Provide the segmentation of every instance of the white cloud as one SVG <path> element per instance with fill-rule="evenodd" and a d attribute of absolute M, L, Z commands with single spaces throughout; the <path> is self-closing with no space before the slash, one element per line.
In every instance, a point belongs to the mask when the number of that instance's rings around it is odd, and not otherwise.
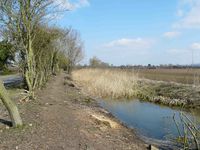
<path fill-rule="evenodd" d="M 175 48 L 169 49 L 167 51 L 168 54 L 175 54 L 173 55 L 178 54 L 182 54 L 180 53 L 184 54 L 187 53 L 191 53 L 192 50 L 200 50 L 200 43 L 196 43 L 198 42 L 194 43 L 189 46 L 186 47 L 188 48 L 183 49 L 179 48 Z"/>
<path fill-rule="evenodd" d="M 76 4 L 76 8 L 85 7 L 90 5 L 89 1 L 87 0 L 79 0 L 79 3 Z"/>
<path fill-rule="evenodd" d="M 156 41 L 155 39 L 141 38 L 123 38 L 115 40 L 102 44 L 101 46 L 97 46 L 95 50 L 93 51 L 94 53 L 92 54 L 101 57 L 99 58 L 104 58 L 105 61 L 120 65 L 121 64 L 141 64 L 147 61 L 153 52 L 151 52 L 155 49 L 152 49 Z"/>
<path fill-rule="evenodd" d="M 182 33 L 175 31 L 171 31 L 173 32 L 167 32 L 163 34 L 164 37 L 169 38 L 173 38 L 177 37 Z"/>
<path fill-rule="evenodd" d="M 178 9 L 177 14 L 177 16 L 181 17 L 185 14 L 184 13 L 182 9 Z"/>
<path fill-rule="evenodd" d="M 180 5 L 177 12 L 178 16 L 180 17 L 178 21 L 174 23 L 173 27 L 176 28 L 200 28 L 200 0 L 178 0 L 180 1 Z"/>
<path fill-rule="evenodd" d="M 121 39 L 112 41 L 104 45 L 107 47 L 112 48 L 125 48 L 137 50 L 142 49 L 147 49 L 151 47 L 154 43 L 154 41 L 150 39 L 134 38 L 136 39 L 123 38 Z"/>
<path fill-rule="evenodd" d="M 190 64 L 192 61 L 192 52 L 191 50 L 186 48 L 187 49 L 181 48 L 171 48 L 173 49 L 168 49 L 165 51 L 162 59 L 164 60 L 164 63 L 175 64 Z M 196 61 L 196 56 L 195 59 Z"/>
<path fill-rule="evenodd" d="M 199 63 L 200 51 L 199 52 L 200 48 L 200 43 L 194 43 L 190 45 L 186 48 L 185 49 L 179 48 L 170 49 L 166 50 L 166 53 L 165 58 L 167 58 L 169 62 L 172 61 L 176 62 L 178 64 L 184 64 Z"/>
<path fill-rule="evenodd" d="M 66 10 L 66 9 L 69 10 L 76 10 L 76 9 L 89 6 L 90 4 L 88 0 L 79 0 L 75 2 L 73 2 L 73 3 L 68 0 L 53 0 L 56 5 L 60 5 L 59 6 L 62 11 L 63 9 Z"/>
<path fill-rule="evenodd" d="M 167 52 L 168 54 L 177 55 L 184 54 L 190 51 L 186 49 L 182 49 L 174 48 L 172 49 L 168 49 Z"/>
<path fill-rule="evenodd" d="M 193 43 L 191 46 L 192 49 L 196 50 L 200 50 L 200 43 Z"/>
<path fill-rule="evenodd" d="M 64 15 L 64 12 L 67 11 L 74 11 L 80 8 L 89 6 L 90 5 L 89 0 L 77 0 L 74 2 L 69 1 L 71 0 L 49 0 L 53 3 L 52 4 L 49 9 L 49 10 L 53 9 L 54 11 L 50 13 L 46 16 L 45 17 L 46 19 L 51 20 L 58 19 L 62 19 Z"/>

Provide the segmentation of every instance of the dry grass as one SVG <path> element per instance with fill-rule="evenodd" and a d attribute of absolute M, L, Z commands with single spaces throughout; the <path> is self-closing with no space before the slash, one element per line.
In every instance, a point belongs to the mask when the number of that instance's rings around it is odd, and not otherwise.
<path fill-rule="evenodd" d="M 114 69 L 96 69 L 84 69 L 76 70 L 72 72 L 72 78 L 77 84 L 81 86 L 82 91 L 96 97 L 118 99 L 130 99 L 136 97 L 140 99 L 162 104 L 166 105 L 175 106 L 196 107 L 200 107 L 199 95 L 200 91 L 200 86 L 187 85 L 183 84 L 156 81 L 150 80 L 142 79 L 138 76 L 136 72 L 128 70 Z"/>
<path fill-rule="evenodd" d="M 132 72 L 128 72 L 120 70 L 99 69 L 80 69 L 82 70 L 77 70 L 72 73 L 73 80 L 77 81 L 80 85 L 84 87 L 83 89 L 90 94 L 95 96 L 102 97 L 121 98 L 128 98 L 132 97 L 136 95 L 137 83 L 137 75 Z"/>

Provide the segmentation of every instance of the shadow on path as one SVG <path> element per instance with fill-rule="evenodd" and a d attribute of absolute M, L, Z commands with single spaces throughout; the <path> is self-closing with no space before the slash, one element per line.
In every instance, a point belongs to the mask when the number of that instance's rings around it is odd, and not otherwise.
<path fill-rule="evenodd" d="M 12 123 L 13 122 L 9 121 L 3 119 L 0 119 L 0 123 L 1 123 L 10 127 L 12 127 Z"/>

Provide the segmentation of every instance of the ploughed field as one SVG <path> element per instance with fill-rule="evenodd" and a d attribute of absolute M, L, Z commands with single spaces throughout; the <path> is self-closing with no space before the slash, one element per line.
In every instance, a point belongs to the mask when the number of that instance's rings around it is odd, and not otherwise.
<path fill-rule="evenodd" d="M 197 69 L 190 68 L 186 69 L 138 69 L 133 71 L 136 72 L 140 78 L 144 78 L 154 80 L 161 81 L 174 82 L 186 84 L 193 84 L 197 85 L 200 84 L 200 69 Z M 130 69 L 129 71 L 131 71 Z"/>

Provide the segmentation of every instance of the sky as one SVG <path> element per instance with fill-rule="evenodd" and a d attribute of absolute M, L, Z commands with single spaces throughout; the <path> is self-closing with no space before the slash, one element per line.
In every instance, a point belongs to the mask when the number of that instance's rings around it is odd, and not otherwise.
<path fill-rule="evenodd" d="M 144 65 L 151 64 L 157 65 L 162 64 L 183 64 L 200 63 L 200 0 L 57 0 L 57 2 L 62 2 L 62 7 L 68 8 L 71 10 L 64 13 L 55 23 L 65 28 L 70 26 L 77 30 L 81 33 L 81 37 L 84 42 L 85 57 L 82 63 L 86 64 L 91 57 L 96 56 L 103 61 L 116 65 L 136 65 L 140 64 Z"/>

